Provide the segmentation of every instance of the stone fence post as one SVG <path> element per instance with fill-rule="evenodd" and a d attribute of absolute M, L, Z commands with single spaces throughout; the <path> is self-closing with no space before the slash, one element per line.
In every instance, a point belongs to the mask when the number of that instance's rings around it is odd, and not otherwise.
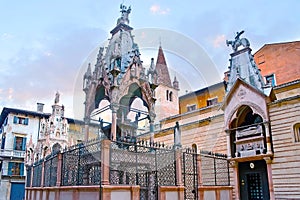
<path fill-rule="evenodd" d="M 101 175 L 102 179 L 101 184 L 104 185 L 109 185 L 110 183 L 109 177 L 110 173 L 110 149 L 111 141 L 106 139 L 101 141 Z"/>
<path fill-rule="evenodd" d="M 176 184 L 177 186 L 181 186 L 183 185 L 182 176 L 182 149 L 175 149 L 175 159 L 176 167 L 175 165 L 176 171 Z"/>
<path fill-rule="evenodd" d="M 41 183 L 40 187 L 44 187 L 44 183 L 45 171 L 45 158 L 42 163 L 41 176 Z"/>
<path fill-rule="evenodd" d="M 201 158 L 201 154 L 196 154 L 196 162 L 197 170 L 196 168 L 198 176 L 196 177 L 198 177 L 197 182 L 198 180 L 198 186 L 202 186 L 203 185 L 202 178 L 202 172 L 201 161 L 202 163 Z"/>
<path fill-rule="evenodd" d="M 58 156 L 57 169 L 57 178 L 56 185 L 58 188 L 61 184 L 62 167 L 62 153 L 58 153 L 57 158 Z"/>

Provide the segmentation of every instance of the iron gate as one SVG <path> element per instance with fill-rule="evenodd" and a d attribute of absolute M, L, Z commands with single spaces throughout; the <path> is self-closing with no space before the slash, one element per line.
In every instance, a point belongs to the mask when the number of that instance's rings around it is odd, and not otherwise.
<path fill-rule="evenodd" d="M 110 150 L 110 184 L 113 185 L 121 184 L 130 185 L 140 185 L 140 200 L 158 200 L 158 186 L 176 186 L 175 163 L 175 155 L 173 149 L 164 148 L 158 145 L 149 146 L 146 144 L 138 143 L 112 142 Z"/>
<path fill-rule="evenodd" d="M 198 182 L 197 163 L 197 153 L 191 150 L 187 149 L 183 152 L 182 162 L 183 164 L 182 169 L 183 167 L 182 173 L 183 171 L 183 178 L 185 190 L 184 191 L 184 199 L 187 200 L 193 200 L 198 199 Z"/>

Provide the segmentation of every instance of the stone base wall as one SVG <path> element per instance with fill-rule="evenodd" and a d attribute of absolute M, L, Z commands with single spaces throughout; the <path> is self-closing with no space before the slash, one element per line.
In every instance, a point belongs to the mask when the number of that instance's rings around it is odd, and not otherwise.
<path fill-rule="evenodd" d="M 199 199 L 203 199 L 218 200 L 232 200 L 233 198 L 233 187 L 231 186 L 200 186 L 198 189 Z"/>

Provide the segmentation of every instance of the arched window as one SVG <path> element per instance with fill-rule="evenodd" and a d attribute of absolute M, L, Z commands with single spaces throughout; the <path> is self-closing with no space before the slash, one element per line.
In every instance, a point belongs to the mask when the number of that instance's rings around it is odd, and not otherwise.
<path fill-rule="evenodd" d="M 166 90 L 166 99 L 168 102 L 169 98 L 169 90 Z"/>
<path fill-rule="evenodd" d="M 294 138 L 294 142 L 300 142 L 300 123 L 296 123 L 293 127 Z"/>
<path fill-rule="evenodd" d="M 173 94 L 171 90 L 169 93 L 169 101 L 173 101 Z"/>
<path fill-rule="evenodd" d="M 192 149 L 194 153 L 197 153 L 197 145 L 196 144 L 192 144 Z"/>

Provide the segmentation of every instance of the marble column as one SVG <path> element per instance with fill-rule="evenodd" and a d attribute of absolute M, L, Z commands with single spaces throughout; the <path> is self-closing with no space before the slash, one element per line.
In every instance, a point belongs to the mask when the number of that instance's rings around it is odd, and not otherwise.
<path fill-rule="evenodd" d="M 89 139 L 89 130 L 90 118 L 89 117 L 85 117 L 84 120 L 85 124 L 84 127 L 85 137 L 85 141 L 88 141 Z"/>
<path fill-rule="evenodd" d="M 227 154 L 229 160 L 232 156 L 231 155 L 231 150 L 230 135 L 230 130 L 225 130 L 226 134 L 227 146 Z"/>
<path fill-rule="evenodd" d="M 269 127 L 269 122 L 265 122 L 264 124 L 265 126 L 266 136 L 267 150 L 267 154 L 272 154 L 271 143 L 271 139 L 270 135 L 271 135 Z"/>
<path fill-rule="evenodd" d="M 234 186 L 235 198 L 236 200 L 240 200 L 240 192 L 239 177 L 238 162 L 234 161 L 233 160 L 230 164 L 230 165 L 233 169 Z"/>
<path fill-rule="evenodd" d="M 117 114 L 118 106 L 115 104 L 111 104 L 112 116 L 111 131 L 111 136 L 110 140 L 115 141 L 116 141 L 117 137 L 116 139 L 117 135 Z"/>
<path fill-rule="evenodd" d="M 266 161 L 267 166 L 268 182 L 269 188 L 270 200 L 274 200 L 275 199 L 274 192 L 273 182 L 272 175 L 272 159 L 270 157 L 267 157 L 263 159 Z"/>
<path fill-rule="evenodd" d="M 153 145 L 154 143 L 154 125 L 153 121 L 150 121 L 150 144 Z"/>

